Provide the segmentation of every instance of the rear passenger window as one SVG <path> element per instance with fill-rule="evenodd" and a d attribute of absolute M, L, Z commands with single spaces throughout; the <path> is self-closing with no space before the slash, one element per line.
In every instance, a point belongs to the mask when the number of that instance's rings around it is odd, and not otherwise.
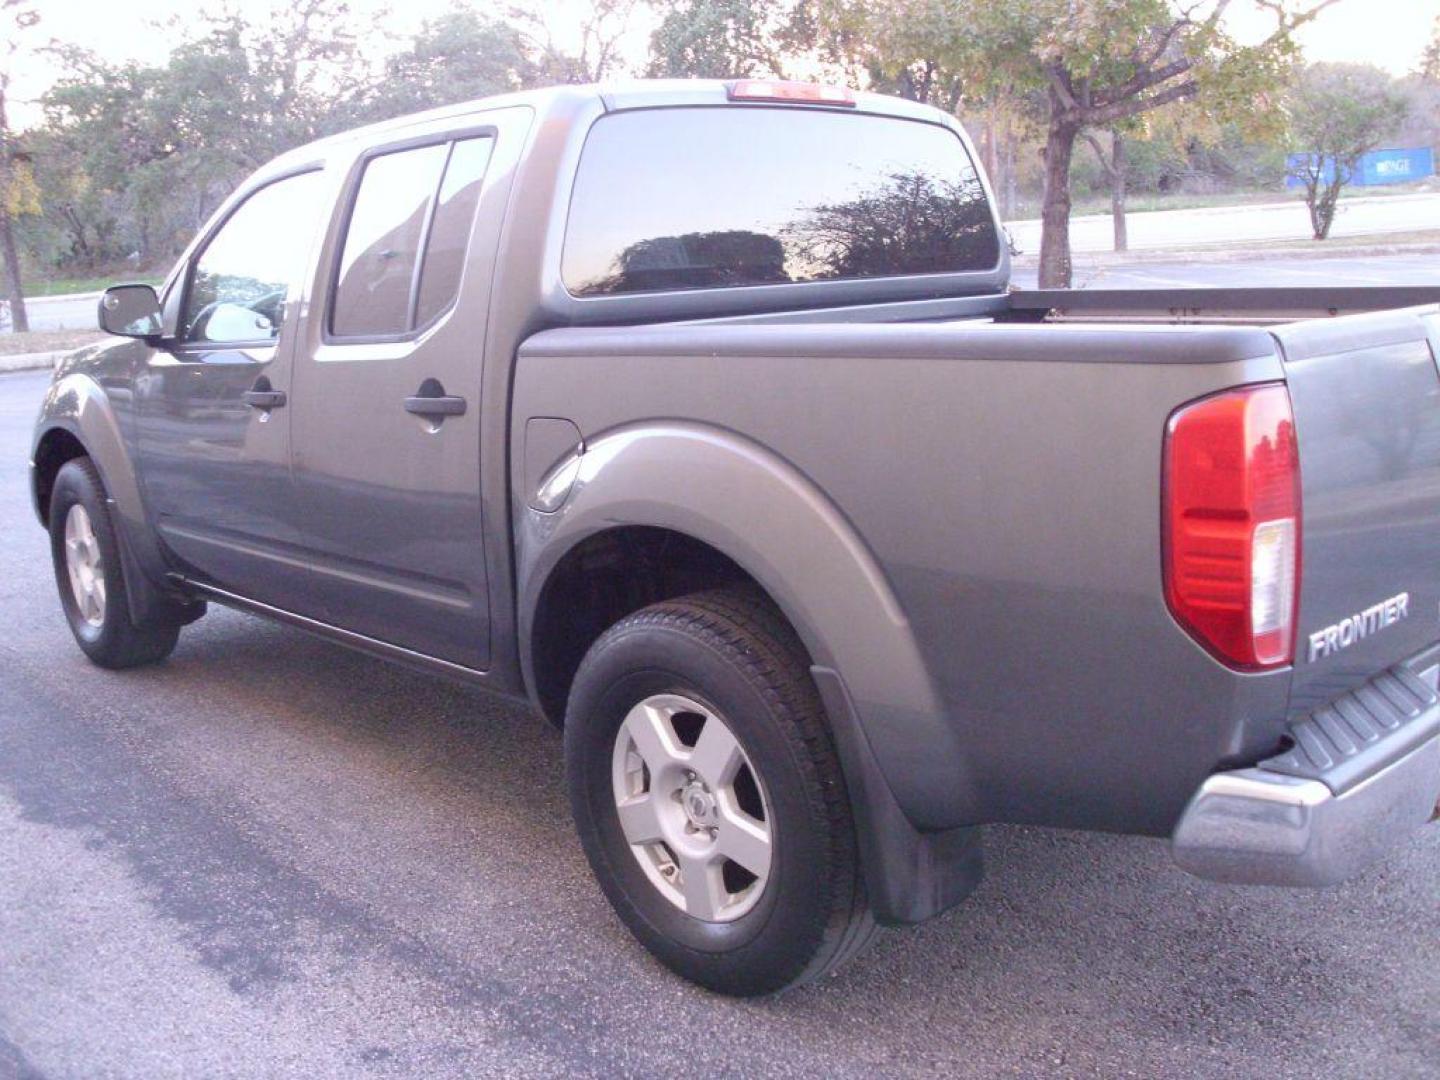
<path fill-rule="evenodd" d="M 450 307 L 457 296 L 466 249 L 492 140 L 475 138 L 377 155 L 366 164 L 353 204 L 338 269 L 330 323 L 332 336 L 358 338 L 405 336 L 432 321 Z"/>
<path fill-rule="evenodd" d="M 460 141 L 454 145 L 440 190 L 422 265 L 415 325 L 424 326 L 448 309 L 457 297 L 467 244 L 492 146 L 492 140 L 486 138 Z"/>

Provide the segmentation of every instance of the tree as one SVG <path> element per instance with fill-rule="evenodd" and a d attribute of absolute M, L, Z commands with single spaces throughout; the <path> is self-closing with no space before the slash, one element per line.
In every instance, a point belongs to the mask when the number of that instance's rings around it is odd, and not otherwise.
<path fill-rule="evenodd" d="M 1437 16 L 1431 40 L 1427 46 L 1422 56 L 1419 74 L 1422 78 L 1431 83 L 1440 84 L 1440 16 Z"/>
<path fill-rule="evenodd" d="M 400 44 L 376 38 L 346 0 L 270 0 L 268 6 L 225 0 L 217 12 L 171 26 L 183 37 L 161 64 L 114 63 L 73 47 L 55 48 L 56 67 L 66 73 L 43 98 L 44 126 L 27 134 L 41 182 L 43 215 L 26 226 L 25 242 L 50 265 L 96 269 L 124 260 L 150 270 L 175 254 L 243 177 L 271 158 L 300 144 L 356 125 L 438 105 L 553 82 L 601 78 L 615 70 L 626 20 L 638 0 L 600 0 L 580 28 L 577 56 L 555 46 L 547 14 L 537 7 L 508 21 L 460 6 L 427 21 L 413 39 Z"/>
<path fill-rule="evenodd" d="M 577 26 L 579 45 L 578 52 L 568 52 L 556 42 L 551 21 L 555 12 L 545 7 L 511 7 L 506 18 L 518 28 L 527 51 L 534 57 L 542 81 L 546 83 L 589 83 L 598 82 L 617 74 L 623 66 L 621 45 L 630 28 L 639 0 L 591 0 Z"/>
<path fill-rule="evenodd" d="M 24 298 L 21 271 L 13 224 L 21 214 L 38 210 L 28 157 L 19 148 L 8 123 L 7 98 L 12 64 L 24 32 L 38 23 L 39 14 L 28 0 L 0 0 L 0 20 L 7 28 L 6 43 L 0 57 L 0 251 L 9 285 L 7 293 L 14 332 L 27 332 L 29 327 Z"/>
<path fill-rule="evenodd" d="M 200 19 L 200 33 L 173 50 L 165 70 L 163 102 L 156 100 L 157 108 L 174 110 L 188 143 L 201 134 L 212 157 L 218 151 L 248 172 L 281 151 L 353 125 L 355 109 L 373 83 L 375 73 L 358 42 L 364 31 L 345 0 L 272 0 L 270 10 L 234 7 Z"/>
<path fill-rule="evenodd" d="M 379 119 L 442 105 L 521 89 L 537 84 L 542 77 L 538 66 L 528 54 L 521 33 L 510 23 L 460 8 L 425 22 L 410 46 L 386 59 L 383 79 L 371 90 L 365 110 L 367 118 Z"/>
<path fill-rule="evenodd" d="M 1270 130 L 1271 125 L 1219 123 L 1202 100 L 1191 99 L 1123 121 L 1109 131 L 1108 148 L 1094 132 L 1084 130 L 1082 137 L 1094 151 L 1096 162 L 1110 189 L 1115 251 L 1128 251 L 1128 228 L 1126 203 L 1133 179 L 1142 179 L 1147 165 L 1152 169 L 1168 158 L 1179 177 L 1198 176 L 1212 177 L 1219 162 L 1215 159 L 1229 132 L 1239 131 L 1248 147 L 1278 145 L 1279 130 Z"/>
<path fill-rule="evenodd" d="M 958 114 L 963 108 L 967 119 L 980 124 L 979 149 L 1005 215 L 1012 211 L 1016 194 L 1016 146 L 1031 125 L 1033 89 L 1008 60 L 984 48 L 979 35 L 986 0 L 801 0 L 789 17 L 790 40 L 841 70 L 849 81 Z"/>
<path fill-rule="evenodd" d="M 164 71 L 132 64 L 111 65 L 82 50 L 67 47 L 56 52 L 69 75 L 42 98 L 47 124 L 31 136 L 44 186 L 44 216 L 67 241 L 61 264 L 88 268 L 143 249 L 156 235 L 156 213 L 168 200 L 152 198 L 155 194 L 184 192 L 172 160 L 180 140 L 173 118 L 161 118 L 155 104 L 162 92 Z M 134 231 L 120 228 L 121 218 L 138 224 Z"/>
<path fill-rule="evenodd" d="M 1334 220 L 1341 191 L 1352 178 L 1363 156 L 1377 147 L 1404 120 L 1408 104 L 1388 74 L 1368 65 L 1316 64 L 1306 69 L 1291 96 L 1290 109 L 1293 137 L 1301 152 L 1294 157 L 1291 172 L 1303 183 L 1314 239 L 1327 239 Z"/>
<path fill-rule="evenodd" d="M 174 254 L 244 176 L 283 150 L 355 123 L 365 91 L 375 79 L 358 47 L 359 29 L 343 0 L 298 0 L 256 18 L 228 9 L 202 20 L 192 36 L 177 46 L 163 65 L 116 64 L 74 47 L 55 49 L 58 65 L 67 73 L 42 99 L 46 124 L 29 137 L 39 153 L 46 240 L 59 263 L 95 268 L 128 258 L 147 268 Z"/>
<path fill-rule="evenodd" d="M 1295 53 L 1293 31 L 1336 0 L 1318 0 L 1303 10 L 1290 7 L 1287 0 L 1255 0 L 1275 14 L 1274 30 L 1258 44 L 1242 45 L 1227 35 L 1222 18 L 1231 0 L 1197 0 L 1179 9 L 1166 0 L 1016 0 L 989 7 L 991 27 L 984 39 L 988 50 L 1029 67 L 1028 78 L 1044 87 L 1046 102 L 1045 174 L 1039 278 L 1041 287 L 1069 287 L 1071 279 L 1069 224 L 1071 199 L 1069 175 L 1076 138 L 1087 128 L 1108 128 L 1177 102 L 1195 100 L 1218 118 L 1248 118 L 1260 124 L 1273 114 L 1255 106 L 1279 88 Z"/>
<path fill-rule="evenodd" d="M 1258 44 L 1240 44 L 1228 34 L 1223 20 L 1231 0 L 909 0 L 810 0 L 822 40 L 837 42 L 840 52 L 858 56 L 870 72 L 896 70 L 913 82 L 917 72 L 928 84 L 955 87 L 956 100 L 973 105 L 997 94 L 1014 103 L 1032 103 L 1045 133 L 1040 280 L 1043 287 L 1068 287 L 1072 275 L 1068 225 L 1071 207 L 1070 174 L 1076 142 L 1087 129 L 1106 131 L 1175 103 L 1194 100 L 1215 116 L 1258 125 L 1275 122 L 1275 110 L 1255 107 L 1280 90 L 1295 55 L 1294 30 L 1337 0 L 1245 0 L 1274 14 L 1274 30 Z M 946 94 L 937 100 L 932 93 L 911 95 L 949 106 Z"/>
<path fill-rule="evenodd" d="M 783 55 L 788 29 L 785 19 L 776 19 L 776 7 L 754 0 L 670 0 L 660 6 L 664 14 L 650 36 L 650 60 L 646 73 L 653 77 L 723 78 L 738 77 L 785 78 Z"/>
<path fill-rule="evenodd" d="M 1084 136 L 1094 152 L 1097 161 L 1110 183 L 1113 226 L 1113 249 L 1117 252 L 1128 251 L 1128 233 L 1126 213 L 1127 186 L 1129 169 L 1127 161 L 1125 137 L 1117 127 L 1110 132 L 1110 149 L 1108 154 L 1098 138 L 1087 131 Z"/>
<path fill-rule="evenodd" d="M 793 18 L 796 36 L 805 36 L 827 61 L 840 65 L 853 81 L 863 81 L 876 90 L 955 111 L 964 96 L 977 103 L 983 96 L 982 83 L 974 76 L 978 67 L 978 50 L 971 30 L 976 7 L 986 0 L 810 0 L 797 9 Z"/>

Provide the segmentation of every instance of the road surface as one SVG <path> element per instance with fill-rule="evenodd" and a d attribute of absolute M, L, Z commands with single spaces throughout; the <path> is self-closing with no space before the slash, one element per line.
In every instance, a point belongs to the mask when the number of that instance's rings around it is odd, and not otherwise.
<path fill-rule="evenodd" d="M 29 298 L 26 302 L 26 311 L 30 329 L 36 331 L 82 330 L 95 328 L 97 321 L 97 304 L 101 293 L 91 293 Z"/>
<path fill-rule="evenodd" d="M 522 709 L 221 608 L 186 630 L 170 662 L 116 674 L 88 666 L 70 639 L 55 596 L 45 539 L 27 504 L 25 456 L 44 373 L 0 375 L 0 786 L 0 1077 L 822 1076 L 1434 1077 L 1440 1057 L 1440 827 L 1429 829 L 1352 885 L 1328 892 L 1249 890 L 1204 884 L 1175 869 L 1162 842 L 1018 828 L 989 830 L 987 882 L 959 908 L 920 928 L 882 932 L 872 949 L 825 983 L 755 1003 L 720 999 L 682 982 L 651 961 L 619 925 L 589 874 L 567 818 L 558 733 Z"/>
<path fill-rule="evenodd" d="M 1304 241 L 1311 237 L 1307 206 L 1300 200 L 1282 202 L 1164 211 L 1133 212 L 1127 215 L 1128 240 L 1132 250 L 1151 250 L 1207 244 L 1224 245 L 1288 239 Z M 1331 232 L 1332 238 L 1440 229 L 1440 192 L 1408 194 L 1351 196 L 1343 199 Z M 1071 243 L 1073 252 L 1109 252 L 1113 246 L 1113 222 L 1109 214 L 1072 216 Z M 1033 253 L 1039 251 L 1041 226 L 1038 219 L 1009 222 L 1010 231 L 1021 250 Z"/>

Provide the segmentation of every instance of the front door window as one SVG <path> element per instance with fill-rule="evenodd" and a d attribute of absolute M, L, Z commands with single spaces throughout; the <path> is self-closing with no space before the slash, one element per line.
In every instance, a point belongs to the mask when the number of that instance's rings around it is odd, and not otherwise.
<path fill-rule="evenodd" d="M 181 338 L 184 343 L 226 345 L 274 343 L 285 320 L 287 296 L 301 274 L 315 225 L 321 188 L 318 170 L 288 177 L 264 186 L 248 197 L 212 236 L 196 260 L 181 320 Z"/>

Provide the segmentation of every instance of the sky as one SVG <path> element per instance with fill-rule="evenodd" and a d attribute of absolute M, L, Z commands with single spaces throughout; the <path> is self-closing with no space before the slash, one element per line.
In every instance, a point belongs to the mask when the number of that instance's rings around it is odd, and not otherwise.
<path fill-rule="evenodd" d="M 1371 63 L 1400 76 L 1414 70 L 1440 13 L 1440 0 L 1341 0 L 1300 32 L 1300 39 L 1309 60 Z M 114 60 L 134 59 L 159 63 L 183 34 L 183 25 L 157 26 L 160 21 L 182 20 L 198 6 L 197 0 L 147 0 L 136 6 L 117 0 L 35 0 L 41 12 L 43 31 L 31 33 L 41 40 L 55 39 L 85 47 Z M 457 5 L 455 0 L 351 0 L 351 7 L 363 16 L 391 9 L 384 25 L 393 36 L 403 39 L 413 33 L 424 20 Z M 21 128 L 39 119 L 29 102 L 40 95 L 60 73 L 49 59 L 31 55 L 18 58 L 11 91 L 14 123 Z M 1246 0 L 1232 0 L 1230 22 L 1232 32 L 1243 39 L 1264 35 L 1273 19 Z M 567 27 L 574 27 L 579 0 L 553 0 L 545 6 L 551 13 L 557 41 L 564 44 Z M 640 20 L 625 45 L 626 54 L 638 60 L 645 54 L 649 18 Z M 237 7 L 269 10 L 271 0 L 233 0 Z M 490 9 L 491 4 L 464 5 Z"/>

